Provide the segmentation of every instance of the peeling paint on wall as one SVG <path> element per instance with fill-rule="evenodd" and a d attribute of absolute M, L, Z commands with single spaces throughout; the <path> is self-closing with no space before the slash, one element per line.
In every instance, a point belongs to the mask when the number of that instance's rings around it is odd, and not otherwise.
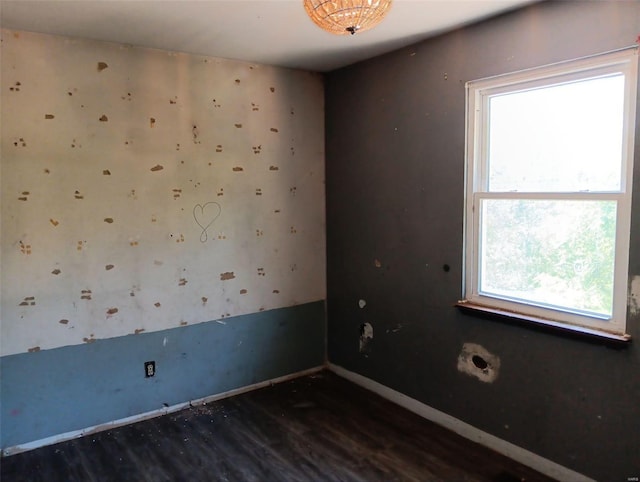
<path fill-rule="evenodd" d="M 373 339 L 373 326 L 369 323 L 364 323 L 360 325 L 359 351 L 361 353 L 366 353 L 370 352 L 371 346 L 371 342 Z"/>
<path fill-rule="evenodd" d="M 640 313 L 640 275 L 635 275 L 632 279 L 629 285 L 629 291 L 628 300 L 629 310 L 632 315 L 636 315 Z"/>
<path fill-rule="evenodd" d="M 386 333 L 396 333 L 402 330 L 403 328 L 403 324 L 399 323 L 397 323 L 394 327 L 386 330 Z"/>
<path fill-rule="evenodd" d="M 1 69 L 0 105 L 13 116 L 2 125 L 0 158 L 2 163 L 0 231 L 2 236 L 2 335 L 0 355 L 23 353 L 36 346 L 43 350 L 134 333 L 199 323 L 246 314 L 325 299 L 324 152 L 323 84 L 321 75 L 267 66 L 256 68 L 242 62 L 180 54 L 93 41 L 24 32 L 17 36 L 3 29 Z"/>
<path fill-rule="evenodd" d="M 457 367 L 458 371 L 474 377 L 483 382 L 492 383 L 498 378 L 500 367 L 500 358 L 490 353 L 483 346 L 473 343 L 464 343 L 462 350 L 458 358 Z"/>

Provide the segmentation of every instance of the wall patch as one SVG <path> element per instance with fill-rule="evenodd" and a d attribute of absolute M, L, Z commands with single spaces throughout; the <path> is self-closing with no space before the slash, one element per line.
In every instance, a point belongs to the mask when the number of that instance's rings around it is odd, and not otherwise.
<path fill-rule="evenodd" d="M 638 276 L 634 276 L 630 283 L 628 300 L 629 310 L 632 315 L 637 315 L 640 311 L 640 275 L 636 275 Z"/>
<path fill-rule="evenodd" d="M 477 378 L 482 382 L 493 383 L 498 377 L 500 366 L 500 358 L 490 353 L 483 347 L 474 343 L 464 343 L 462 350 L 458 358 L 457 369 L 461 372 Z"/>
<path fill-rule="evenodd" d="M 371 348 L 371 342 L 373 338 L 373 326 L 369 323 L 364 323 L 360 325 L 359 353 L 366 353 L 370 352 Z"/>

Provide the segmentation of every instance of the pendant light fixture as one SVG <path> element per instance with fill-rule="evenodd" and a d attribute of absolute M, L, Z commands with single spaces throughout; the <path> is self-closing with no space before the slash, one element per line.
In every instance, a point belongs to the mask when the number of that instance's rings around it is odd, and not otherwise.
<path fill-rule="evenodd" d="M 339 35 L 349 34 L 353 35 L 357 32 L 361 32 L 372 28 L 378 24 L 388 12 L 393 0 L 336 0 L 332 1 L 324 0 L 303 0 L 305 10 L 314 23 L 328 32 Z"/>

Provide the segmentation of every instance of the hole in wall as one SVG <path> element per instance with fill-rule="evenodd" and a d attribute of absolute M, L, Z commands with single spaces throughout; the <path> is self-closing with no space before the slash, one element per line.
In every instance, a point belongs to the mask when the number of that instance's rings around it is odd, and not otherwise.
<path fill-rule="evenodd" d="M 482 370 L 484 370 L 488 367 L 488 363 L 482 357 L 478 355 L 473 355 L 472 360 L 473 364 L 478 368 Z"/>
<path fill-rule="evenodd" d="M 500 369 L 500 358 L 490 352 L 480 345 L 475 343 L 464 343 L 461 351 L 458 357 L 457 364 L 457 368 L 460 372 L 478 379 L 482 382 L 489 383 L 493 383 L 498 377 Z"/>

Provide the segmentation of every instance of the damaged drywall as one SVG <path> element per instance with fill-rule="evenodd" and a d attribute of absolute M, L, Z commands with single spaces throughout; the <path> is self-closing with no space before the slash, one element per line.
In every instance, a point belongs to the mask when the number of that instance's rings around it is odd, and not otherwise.
<path fill-rule="evenodd" d="M 640 276 L 634 276 L 631 281 L 629 287 L 628 305 L 630 314 L 637 315 L 640 311 Z"/>
<path fill-rule="evenodd" d="M 500 367 L 500 358 L 492 354 L 479 344 L 471 343 L 464 343 L 461 352 L 458 357 L 457 368 L 460 372 L 476 378 L 481 381 L 487 383 L 492 383 L 498 378 Z"/>
<path fill-rule="evenodd" d="M 83 343 L 135 333 L 149 332 L 301 304 L 325 299 L 324 130 L 322 77 L 318 74 L 228 60 L 2 29 L 1 101 L 3 112 L 11 113 L 2 126 L 1 152 L 2 312 L 2 356 Z"/>
<path fill-rule="evenodd" d="M 371 348 L 371 343 L 373 339 L 373 326 L 369 323 L 364 323 L 360 325 L 359 351 L 361 353 L 369 353 Z"/>

